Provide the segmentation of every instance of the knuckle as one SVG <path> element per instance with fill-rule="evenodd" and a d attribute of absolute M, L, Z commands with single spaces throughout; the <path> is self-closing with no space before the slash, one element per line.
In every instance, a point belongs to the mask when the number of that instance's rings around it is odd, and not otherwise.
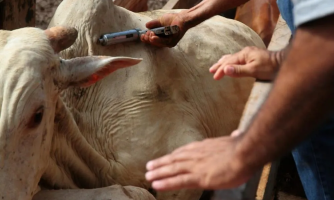
<path fill-rule="evenodd" d="M 173 163 L 177 162 L 177 159 L 175 155 L 171 155 L 167 158 L 165 159 L 169 159 L 167 160 L 171 163 Z"/>
<path fill-rule="evenodd" d="M 168 171 L 173 172 L 175 173 L 180 171 L 181 170 L 181 166 L 178 164 L 176 163 L 172 165 Z"/>

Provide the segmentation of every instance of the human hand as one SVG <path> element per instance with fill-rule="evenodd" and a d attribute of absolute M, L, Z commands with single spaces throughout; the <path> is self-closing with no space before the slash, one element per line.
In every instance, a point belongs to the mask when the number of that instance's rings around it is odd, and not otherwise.
<path fill-rule="evenodd" d="M 225 75 L 233 77 L 252 77 L 263 80 L 272 80 L 278 70 L 280 62 L 280 57 L 278 54 L 281 52 L 271 52 L 267 50 L 254 47 L 247 47 L 242 50 L 234 54 L 225 55 L 215 64 L 211 67 L 209 71 L 214 74 L 214 79 L 218 80 L 224 77 Z"/>
<path fill-rule="evenodd" d="M 146 166 L 148 171 L 146 174 L 146 179 L 152 182 L 152 187 L 157 190 L 167 190 L 190 189 L 198 188 L 205 189 L 224 189 L 237 187 L 247 181 L 251 177 L 252 173 L 250 173 L 240 157 L 235 154 L 235 148 L 239 138 L 239 132 L 234 131 L 231 136 L 222 137 L 204 140 L 200 142 L 194 142 L 177 149 L 170 154 L 152 161 L 148 162 Z"/>
<path fill-rule="evenodd" d="M 185 20 L 182 13 L 170 13 L 162 16 L 158 19 L 155 19 L 146 23 L 146 27 L 149 29 L 160 27 L 177 25 L 180 29 L 178 33 L 172 35 L 167 37 L 159 37 L 155 35 L 152 31 L 147 31 L 145 34 L 141 35 L 141 40 L 146 43 L 156 46 L 161 47 L 172 47 L 176 46 L 183 36 L 188 29 L 185 25 Z"/>

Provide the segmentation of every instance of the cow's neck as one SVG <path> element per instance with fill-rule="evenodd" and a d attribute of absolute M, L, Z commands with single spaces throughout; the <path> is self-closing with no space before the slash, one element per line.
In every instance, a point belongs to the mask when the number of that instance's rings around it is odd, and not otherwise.
<path fill-rule="evenodd" d="M 94 188 L 114 184 L 112 178 L 106 179 L 102 179 L 98 176 L 109 173 L 112 168 L 111 164 L 91 147 L 81 133 L 77 125 L 75 118 L 79 117 L 79 115 L 75 115 L 75 111 L 71 112 L 71 108 L 67 107 L 59 97 L 57 104 L 55 120 L 54 132 L 50 157 L 51 158 L 47 169 L 42 178 L 42 183 L 46 183 L 46 185 L 55 188 Z"/>

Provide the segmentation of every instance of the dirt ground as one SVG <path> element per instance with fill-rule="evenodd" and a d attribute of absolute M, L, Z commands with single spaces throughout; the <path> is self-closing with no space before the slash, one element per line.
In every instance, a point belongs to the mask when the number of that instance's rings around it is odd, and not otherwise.
<path fill-rule="evenodd" d="M 36 0 L 36 27 L 38 27 L 44 29 L 47 27 L 57 7 L 62 1 L 63 0 Z M 148 3 L 148 9 L 151 10 L 159 9 L 163 7 L 168 0 L 149 0 Z"/>

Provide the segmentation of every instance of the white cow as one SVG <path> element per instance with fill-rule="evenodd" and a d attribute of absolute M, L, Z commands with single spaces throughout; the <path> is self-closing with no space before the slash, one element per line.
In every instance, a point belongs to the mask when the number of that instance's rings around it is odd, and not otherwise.
<path fill-rule="evenodd" d="M 59 97 L 60 92 L 70 86 L 86 86 L 120 68 L 137 64 L 141 60 L 123 57 L 113 58 L 114 57 L 95 56 L 85 57 L 68 60 L 61 60 L 55 53 L 71 45 L 77 36 L 75 29 L 54 28 L 45 32 L 35 28 L 26 28 L 13 31 L 0 31 L 0 100 L 1 105 L 0 126 L 0 199 L 10 200 L 14 199 L 23 200 L 31 199 L 38 189 L 38 184 L 42 176 L 54 176 L 65 181 L 70 178 L 76 179 L 74 174 L 84 173 L 86 177 L 83 181 L 89 181 L 94 175 L 89 172 L 88 166 L 72 171 L 76 163 L 82 163 L 87 158 L 95 156 L 93 152 L 85 151 L 84 140 L 79 140 L 80 136 L 76 135 L 73 116 Z M 108 189 L 117 195 L 135 197 L 141 199 L 154 198 L 147 192 L 141 188 L 115 186 Z M 73 150 L 85 152 L 85 158 L 72 156 Z M 49 173 L 46 173 L 50 166 L 60 166 Z M 71 188 L 77 188 L 77 186 L 68 182 Z M 63 177 L 56 176 L 60 171 Z M 143 195 L 135 196 L 140 193 L 145 194 L 147 198 Z M 63 160 L 57 160 L 60 155 Z M 100 168 L 101 172 L 105 169 Z"/>
<path fill-rule="evenodd" d="M 154 16 L 162 15 L 162 11 L 135 14 L 124 9 L 113 5 L 112 0 L 64 0 L 56 12 L 50 26 L 60 25 L 76 28 L 79 32 L 77 41 L 69 48 L 61 53 L 62 58 L 70 58 L 95 55 L 126 56 L 118 58 L 94 57 L 59 60 L 53 51 L 58 52 L 71 45 L 76 37 L 75 31 L 70 28 L 55 28 L 44 32 L 38 29 L 26 28 L 10 32 L 2 31 L 0 37 L 0 97 L 1 103 L 0 134 L 0 199 L 30 200 L 34 194 L 35 199 L 155 199 L 145 190 L 151 187 L 144 177 L 146 162 L 170 152 L 176 148 L 193 141 L 229 134 L 236 127 L 254 80 L 247 78 L 237 79 L 225 78 L 221 81 L 214 81 L 207 69 L 224 54 L 235 52 L 246 46 L 265 47 L 260 38 L 250 29 L 241 23 L 219 17 L 215 17 L 190 30 L 176 47 L 159 49 L 140 43 L 127 43 L 106 47 L 100 46 L 97 41 L 101 34 L 135 28 L 144 28 L 144 24 Z M 158 193 L 155 198 L 169 200 L 191 200 L 200 198 L 201 191 L 183 190 L 179 191 Z M 137 66 L 114 71 L 118 68 L 137 64 L 138 60 L 129 57 L 144 58 Z M 36 195 L 39 181 L 44 188 L 65 190 L 43 190 Z"/>

